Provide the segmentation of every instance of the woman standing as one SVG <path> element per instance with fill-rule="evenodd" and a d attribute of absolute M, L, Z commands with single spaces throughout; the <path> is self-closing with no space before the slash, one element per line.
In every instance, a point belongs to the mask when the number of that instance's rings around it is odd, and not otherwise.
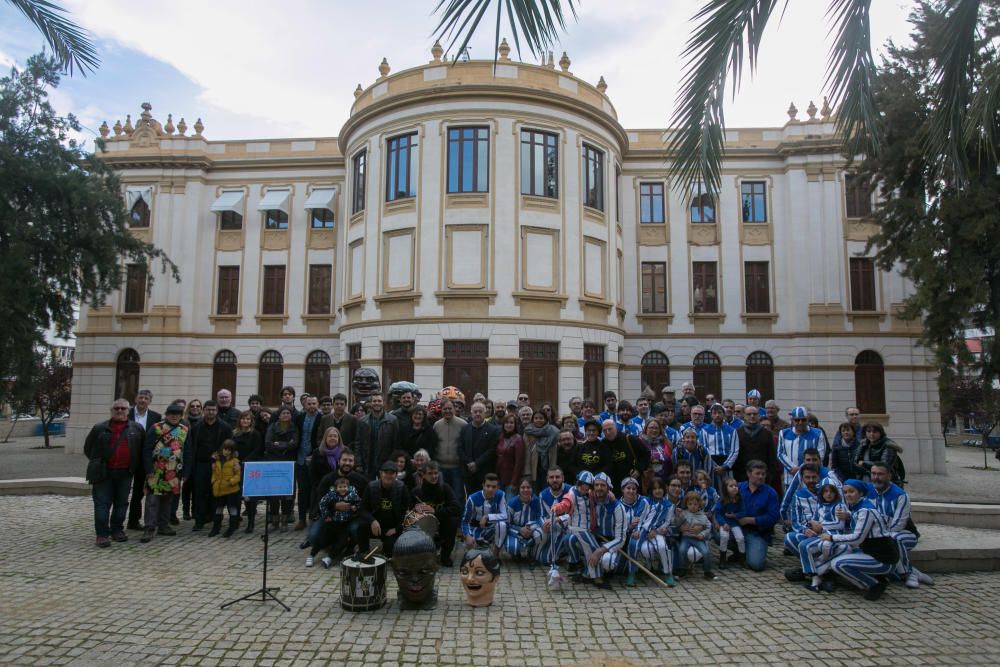
<path fill-rule="evenodd" d="M 518 418 L 512 412 L 504 415 L 501 432 L 496 447 L 496 470 L 500 480 L 500 487 L 511 497 L 518 494 L 516 486 L 523 472 L 525 464 L 525 448 L 524 441 L 518 433 Z"/>
<path fill-rule="evenodd" d="M 893 483 L 899 483 L 898 467 L 898 459 L 902 448 L 892 440 L 887 437 L 884 427 L 878 422 L 869 422 L 864 426 L 862 442 L 857 463 L 865 481 L 871 481 L 870 473 L 872 465 L 876 463 L 883 463 L 892 471 Z"/>
<path fill-rule="evenodd" d="M 548 470 L 555 462 L 554 449 L 559 433 L 559 429 L 549 421 L 542 408 L 532 414 L 532 423 L 524 428 L 524 438 L 526 446 L 526 452 L 524 474 L 529 477 L 536 492 L 540 491 L 544 487 Z"/>
<path fill-rule="evenodd" d="M 399 440 L 400 448 L 406 452 L 408 460 L 414 458 L 417 451 L 425 450 L 432 460 L 437 456 L 439 441 L 439 436 L 429 423 L 427 410 L 422 406 L 416 406 L 411 413 L 411 429 L 401 432 Z"/>
<path fill-rule="evenodd" d="M 237 457 L 242 464 L 262 460 L 264 456 L 263 435 L 255 428 L 255 418 L 254 413 L 248 410 L 241 413 L 232 437 L 236 447 Z M 244 530 L 245 534 L 251 534 L 254 529 L 258 502 L 256 498 L 246 497 L 244 501 L 247 524 Z"/>
<path fill-rule="evenodd" d="M 673 469 L 672 460 L 674 443 L 662 435 L 662 429 L 659 422 L 653 418 L 646 422 L 643 432 L 639 437 L 640 442 L 644 445 L 649 453 L 650 467 L 643 472 L 642 479 L 643 491 L 646 496 L 651 494 L 651 483 L 654 478 L 658 478 L 665 483 L 669 479 Z"/>
<path fill-rule="evenodd" d="M 551 402 L 543 402 L 538 409 L 545 417 L 548 423 L 553 425 L 557 425 L 557 419 L 555 409 Z"/>
<path fill-rule="evenodd" d="M 858 434 L 854 425 L 849 422 L 842 422 L 838 428 L 838 433 L 835 437 L 831 447 L 830 466 L 841 480 L 848 479 L 856 477 L 855 465 L 860 449 Z"/>
<path fill-rule="evenodd" d="M 291 406 L 282 405 L 276 413 L 276 419 L 270 423 L 265 439 L 265 459 L 273 461 L 290 461 L 294 463 L 297 459 L 299 438 L 298 431 L 292 420 L 293 415 Z M 288 523 L 292 516 L 294 505 L 294 495 L 278 498 L 268 498 L 271 515 L 271 527 L 282 532 L 288 532 Z"/>

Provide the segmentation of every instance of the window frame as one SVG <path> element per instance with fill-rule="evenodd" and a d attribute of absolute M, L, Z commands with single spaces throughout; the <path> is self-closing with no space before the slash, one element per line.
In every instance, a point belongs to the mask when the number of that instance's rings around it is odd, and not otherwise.
<path fill-rule="evenodd" d="M 667 261 L 641 261 L 640 266 L 640 314 L 667 314 L 669 305 L 669 294 L 667 288 Z M 657 280 L 662 277 L 662 285 L 663 290 L 662 301 L 662 308 L 658 308 L 656 290 Z M 650 302 L 650 309 L 646 308 L 647 278 L 651 281 L 649 286 Z M 662 268 L 662 276 L 657 274 L 657 268 Z M 647 268 L 649 272 L 647 277 Z"/>
<path fill-rule="evenodd" d="M 559 199 L 559 137 L 557 133 L 540 130 L 521 128 L 520 133 L 520 142 L 521 194 L 525 195 Z M 544 163 L 541 184 L 541 192 L 534 192 L 538 170 L 538 166 L 535 159 L 535 148 L 540 147 L 544 161 L 548 152 L 552 151 L 554 158 L 552 166 Z M 525 174 L 525 151 L 527 151 L 528 170 Z M 548 192 L 549 177 L 551 179 L 552 193 Z M 527 192 L 525 189 L 526 183 L 529 187 Z"/>
<path fill-rule="evenodd" d="M 771 314 L 770 275 L 770 261 L 744 260 L 744 306 L 746 314 Z M 751 267 L 759 268 L 763 265 L 763 286 L 759 285 L 761 278 L 760 274 L 751 276 Z M 753 293 L 753 286 L 764 291 Z M 763 298 L 763 304 L 756 303 Z"/>
<path fill-rule="evenodd" d="M 122 308 L 122 312 L 128 314 L 141 314 L 146 312 L 148 287 L 149 283 L 148 267 L 144 264 L 138 263 L 126 264 L 126 277 Z"/>
<path fill-rule="evenodd" d="M 718 220 L 718 209 L 716 195 L 704 188 L 703 184 L 699 180 L 692 188 L 688 208 L 688 219 L 691 224 L 716 224 Z M 705 220 L 705 211 L 707 208 L 704 203 L 706 197 L 711 204 L 712 220 Z M 699 220 L 695 219 L 695 211 L 698 211 Z"/>
<path fill-rule="evenodd" d="M 220 231 L 242 231 L 243 227 L 243 216 L 240 214 L 233 211 L 223 211 L 218 213 L 219 223 L 218 221 Z"/>
<path fill-rule="evenodd" d="M 149 228 L 151 224 L 151 209 L 149 205 L 143 197 L 139 197 L 133 205 L 129 213 L 129 229 L 142 229 Z M 139 221 L 135 219 L 136 212 L 140 205 L 143 207 L 139 210 Z"/>
<path fill-rule="evenodd" d="M 308 290 L 306 300 L 306 310 L 308 315 L 332 315 L 333 275 L 333 266 L 329 264 L 310 264 L 307 276 L 307 284 Z M 321 272 L 325 269 L 326 275 L 323 279 L 326 285 L 321 288 L 322 292 L 319 296 L 315 289 L 317 274 Z M 319 300 L 320 296 L 324 297 L 321 304 Z"/>
<path fill-rule="evenodd" d="M 640 181 L 639 186 L 639 220 L 640 224 L 666 224 L 666 189 L 663 182 L 645 181 Z M 656 201 L 659 197 L 658 211 L 660 220 L 656 219 L 657 206 Z M 647 216 L 647 198 L 648 200 L 648 211 L 650 219 L 645 219 Z M 655 193 L 655 188 L 659 188 L 659 194 Z M 649 192 L 645 191 L 649 188 Z"/>
<path fill-rule="evenodd" d="M 260 314 L 264 316 L 280 316 L 285 314 L 285 294 L 287 274 L 287 265 L 264 265 L 261 277 L 261 289 Z M 280 268 L 280 286 L 276 277 L 269 278 L 269 274 L 276 276 Z M 269 286 L 269 282 L 275 284 Z"/>
<path fill-rule="evenodd" d="M 583 205 L 589 208 L 603 212 L 605 211 L 605 187 L 604 166 L 605 152 L 593 145 L 583 142 L 581 151 L 582 171 L 582 195 Z"/>
<path fill-rule="evenodd" d="M 363 212 L 366 207 L 366 189 L 367 167 L 367 147 L 357 152 L 352 158 L 352 215 Z"/>
<path fill-rule="evenodd" d="M 417 197 L 416 186 L 416 179 L 413 172 L 413 162 L 414 152 L 417 145 L 417 132 L 411 132 L 386 138 L 386 169 L 385 200 L 388 203 Z M 405 191 L 400 191 L 398 187 L 394 193 L 391 188 L 393 184 L 398 184 L 401 176 L 405 177 Z M 405 158 L 405 168 L 402 166 Z"/>
<path fill-rule="evenodd" d="M 865 183 L 863 177 L 857 174 L 844 173 L 845 213 L 846 217 L 850 219 L 861 219 L 871 217 L 873 211 L 872 198 L 872 189 L 869 183 Z"/>
<path fill-rule="evenodd" d="M 874 257 L 849 257 L 850 312 L 869 313 L 878 312 L 878 291 Z M 870 308 L 868 303 L 870 299 Z"/>
<path fill-rule="evenodd" d="M 238 265 L 221 265 L 217 267 L 217 281 L 215 314 L 223 316 L 238 315 L 240 310 L 240 279 L 241 267 Z M 232 276 L 224 277 L 224 270 L 227 274 L 235 270 L 235 288 L 232 287 Z M 223 303 L 232 302 L 231 312 L 223 310 Z M 234 290 L 228 294 L 230 298 L 224 299 L 224 289 L 227 288 Z"/>
<path fill-rule="evenodd" d="M 314 208 L 310 209 L 310 229 L 334 229 L 335 225 L 334 212 L 327 208 L 322 207 L 320 208 Z M 322 215 L 318 218 L 316 213 L 322 213 Z M 320 225 L 317 225 L 317 220 L 319 221 Z"/>
<path fill-rule="evenodd" d="M 693 261 L 692 266 L 691 301 L 692 313 L 698 315 L 716 315 L 720 313 L 720 309 L 721 301 L 719 297 L 719 290 L 718 261 Z M 699 308 L 697 300 L 697 291 L 699 287 L 699 280 L 706 278 L 710 277 L 712 281 L 712 286 L 706 285 L 702 288 L 706 290 L 710 287 L 714 288 L 714 294 L 709 298 L 714 299 L 714 309 L 710 310 L 704 306 Z M 699 272 L 699 268 L 707 267 L 709 265 L 713 266 L 713 270 L 710 275 L 707 271 Z"/>
<path fill-rule="evenodd" d="M 267 231 L 287 231 L 289 228 L 289 222 L 290 216 L 279 209 L 269 209 L 263 211 L 264 223 L 264 229 Z"/>
<path fill-rule="evenodd" d="M 770 222 L 768 208 L 768 182 L 765 180 L 754 180 L 748 179 L 739 181 L 740 189 L 740 209 L 741 213 L 740 217 L 742 224 L 766 224 Z M 752 198 L 753 206 L 750 217 L 754 219 L 747 219 L 747 210 L 744 205 L 745 199 L 748 195 Z M 760 213 L 763 217 L 758 219 L 756 214 L 758 213 L 756 199 L 760 196 Z M 750 186 L 751 190 L 749 193 L 744 192 L 744 187 Z M 761 192 L 756 192 L 754 188 L 759 185 L 761 188 Z"/>
<path fill-rule="evenodd" d="M 489 192 L 490 165 L 490 130 L 489 126 L 471 125 L 447 127 L 446 184 L 446 193 L 451 194 L 481 194 Z M 471 161 L 470 186 L 465 188 L 467 159 Z M 454 185 L 452 181 L 452 164 L 457 159 Z M 466 156 L 466 144 L 471 144 L 471 155 Z M 472 132 L 474 136 L 468 137 L 463 135 L 467 132 Z M 480 166 L 484 167 L 484 173 L 480 173 Z M 481 154 L 485 149 L 485 157 Z"/>

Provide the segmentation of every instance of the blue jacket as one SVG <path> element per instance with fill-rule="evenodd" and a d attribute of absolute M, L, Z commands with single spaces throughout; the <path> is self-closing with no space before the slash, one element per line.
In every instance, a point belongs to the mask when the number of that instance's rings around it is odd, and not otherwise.
<path fill-rule="evenodd" d="M 910 499 L 906 491 L 894 483 L 890 483 L 886 491 L 879 493 L 873 484 L 869 483 L 867 498 L 871 500 L 876 509 L 885 519 L 887 531 L 896 532 L 905 530 L 911 515 Z"/>
<path fill-rule="evenodd" d="M 792 498 L 792 502 L 790 506 L 787 518 L 791 523 L 792 530 L 796 532 L 800 532 L 804 530 L 808 522 L 813 519 L 820 504 L 817 496 L 810 491 L 805 486 L 801 486 L 796 492 Z"/>
<path fill-rule="evenodd" d="M 749 482 L 741 482 L 739 486 L 744 506 L 745 516 L 756 518 L 756 524 L 743 526 L 744 532 L 754 532 L 761 537 L 770 542 L 773 535 L 773 528 L 780 518 L 777 494 L 771 486 L 764 484 L 755 491 L 750 491 Z"/>
<path fill-rule="evenodd" d="M 713 423 L 708 423 L 702 431 L 707 451 L 712 456 L 725 457 L 721 465 L 728 470 L 732 470 L 739 453 L 739 444 L 736 429 L 724 422 L 719 428 Z"/>
<path fill-rule="evenodd" d="M 509 525 L 514 528 L 521 528 L 527 526 L 533 526 L 540 523 L 542 514 L 541 507 L 541 503 L 539 497 L 533 495 L 528 503 L 524 503 L 521 499 L 519 495 L 515 495 L 507 503 L 507 510 Z"/>
<path fill-rule="evenodd" d="M 789 518 L 789 511 L 792 504 L 795 493 L 801 488 L 802 484 L 800 474 L 796 473 L 787 487 L 784 494 L 780 508 L 780 515 L 783 520 Z M 840 479 L 835 472 L 823 466 L 819 467 L 819 476 L 822 483 L 828 480 L 833 481 L 839 489 L 841 485 Z"/>
<path fill-rule="evenodd" d="M 724 503 L 720 499 L 717 503 L 714 511 L 716 520 L 719 525 L 735 526 L 739 525 L 738 520 L 746 516 L 741 495 L 739 502 Z M 726 517 L 725 514 L 734 514 L 733 518 Z"/>
<path fill-rule="evenodd" d="M 675 509 L 672 503 L 666 498 L 657 500 L 650 498 L 641 518 L 638 528 L 640 540 L 646 539 L 652 530 L 664 527 L 670 527 L 670 535 L 676 532 L 674 513 Z"/>
<path fill-rule="evenodd" d="M 505 495 L 502 490 L 497 490 L 496 494 L 492 500 L 487 500 L 481 490 L 470 495 L 466 502 L 461 525 L 464 536 L 469 536 L 473 534 L 473 530 L 480 528 L 480 520 L 486 515 L 489 524 L 502 521 L 507 522 L 508 516 Z"/>

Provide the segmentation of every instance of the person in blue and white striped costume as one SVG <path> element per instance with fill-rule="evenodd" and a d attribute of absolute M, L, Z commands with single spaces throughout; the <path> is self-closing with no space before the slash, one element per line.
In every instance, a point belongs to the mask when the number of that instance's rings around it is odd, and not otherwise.
<path fill-rule="evenodd" d="M 540 524 L 542 535 L 538 553 L 539 560 L 542 564 L 549 565 L 562 556 L 562 543 L 563 533 L 558 523 L 552 523 L 551 509 L 552 505 L 562 499 L 564 495 L 572 489 L 570 485 L 564 482 L 564 472 L 559 466 L 551 466 L 547 472 L 547 485 L 539 495 L 539 501 L 541 516 Z M 556 543 L 550 542 L 553 536 Z"/>
<path fill-rule="evenodd" d="M 850 546 L 820 539 L 821 534 L 827 533 L 833 535 L 842 534 L 846 526 L 845 521 L 837 516 L 839 511 L 850 514 L 842 501 L 839 481 L 831 478 L 824 478 L 819 486 L 819 504 L 813 517 L 808 523 L 798 544 L 798 552 L 801 564 L 801 579 L 812 578 L 803 585 L 813 592 L 832 592 L 835 588 L 833 582 L 823 580 L 824 575 L 829 571 L 831 561 L 836 557 L 851 550 Z M 791 581 L 800 581 L 799 572 L 786 572 L 786 577 Z"/>
<path fill-rule="evenodd" d="M 710 473 L 713 463 L 707 449 L 701 432 L 693 427 L 682 430 L 680 445 L 674 450 L 673 457 L 675 464 L 680 461 L 688 461 L 691 465 L 692 471 L 703 470 Z"/>
<path fill-rule="evenodd" d="M 831 479 L 839 486 L 840 480 L 836 472 L 826 467 L 821 465 L 821 461 L 820 456 L 817 450 L 810 448 L 805 451 L 803 456 L 804 460 L 803 467 L 810 465 L 816 466 L 819 472 L 820 479 Z M 801 468 L 786 489 L 780 508 L 780 516 L 787 527 L 789 524 L 789 513 L 795 494 L 801 487 Z"/>
<path fill-rule="evenodd" d="M 789 506 L 788 514 L 789 528 L 785 533 L 784 542 L 790 553 L 797 553 L 799 543 L 806 537 L 805 532 L 809 526 L 809 522 L 813 520 L 820 505 L 818 483 L 820 479 L 819 470 L 814 464 L 805 463 L 797 474 L 801 477 L 802 483 L 796 491 Z"/>
<path fill-rule="evenodd" d="M 672 532 L 674 525 L 674 506 L 666 496 L 667 486 L 660 478 L 654 478 L 651 483 L 651 496 L 637 526 L 632 531 L 628 549 L 629 556 L 635 560 L 643 557 L 652 565 L 658 560 L 664 576 L 664 582 L 671 586 L 675 584 L 673 577 L 673 554 L 666 537 Z M 627 568 L 626 586 L 635 586 L 635 573 L 638 567 L 629 561 Z"/>
<path fill-rule="evenodd" d="M 804 451 L 811 448 L 817 449 L 821 461 L 824 457 L 827 446 L 825 437 L 821 431 L 808 425 L 808 410 L 803 406 L 797 406 L 790 413 L 792 425 L 782 430 L 779 434 L 777 449 L 777 456 L 784 469 L 783 482 L 783 488 L 787 489 L 795 474 L 804 463 Z"/>
<path fill-rule="evenodd" d="M 865 592 L 865 600 L 878 601 L 888 584 L 887 576 L 894 571 L 899 561 L 899 549 L 896 542 L 890 535 L 883 517 L 866 495 L 869 489 L 865 482 L 855 479 L 844 481 L 842 492 L 850 514 L 848 528 L 841 534 L 823 533 L 819 539 L 853 547 L 850 551 L 834 558 L 830 564 L 830 569 Z"/>
<path fill-rule="evenodd" d="M 714 403 L 710 409 L 711 421 L 702 429 L 701 433 L 707 452 L 711 459 L 710 469 L 713 485 L 716 491 L 722 493 L 724 481 L 732 476 L 732 469 L 737 459 L 739 451 L 739 442 L 736 429 L 725 421 L 726 415 L 724 407 L 718 403 Z"/>
<path fill-rule="evenodd" d="M 567 517 L 566 534 L 563 542 L 570 563 L 574 581 L 583 581 L 603 584 L 598 564 L 590 558 L 599 547 L 594 532 L 596 528 L 596 515 L 594 500 L 591 496 L 594 482 L 593 474 L 585 470 L 577 474 L 576 485 L 557 502 L 553 504 L 551 510 L 554 517 Z"/>
<path fill-rule="evenodd" d="M 626 512 L 620 501 L 616 499 L 611 490 L 613 482 L 606 473 L 598 473 L 594 478 L 593 496 L 596 514 L 596 526 L 595 535 L 601 545 L 590 557 L 595 561 L 602 579 L 618 571 L 623 560 L 618 548 L 625 549 L 628 538 Z M 602 587 L 611 587 L 605 580 Z"/>
<path fill-rule="evenodd" d="M 496 555 L 506 539 L 508 520 L 505 493 L 499 489 L 499 477 L 494 473 L 485 474 L 482 490 L 471 494 L 467 500 L 461 524 L 466 548 L 471 550 L 478 543 L 490 545 Z"/>
<path fill-rule="evenodd" d="M 933 579 L 913 567 L 908 556 L 919 540 L 916 528 L 911 519 L 911 510 L 910 499 L 906 491 L 892 482 L 892 472 L 888 465 L 883 463 L 873 463 L 870 472 L 872 481 L 868 486 L 868 497 L 885 519 L 888 531 L 900 547 L 900 562 L 895 574 L 904 581 L 907 587 L 916 588 L 922 583 L 933 584 Z"/>
<path fill-rule="evenodd" d="M 504 550 L 513 557 L 521 559 L 537 558 L 537 551 L 542 542 L 541 515 L 541 506 L 539 498 L 532 493 L 533 488 L 530 476 L 523 476 L 520 482 L 518 495 L 510 499 L 507 504 L 508 518 L 508 527 L 506 539 L 504 543 Z"/>
<path fill-rule="evenodd" d="M 631 535 L 632 531 L 637 528 L 642 515 L 649 503 L 647 498 L 639 494 L 639 481 L 633 478 L 629 477 L 621 481 L 622 496 L 620 499 L 620 503 L 625 515 L 626 535 Z"/>

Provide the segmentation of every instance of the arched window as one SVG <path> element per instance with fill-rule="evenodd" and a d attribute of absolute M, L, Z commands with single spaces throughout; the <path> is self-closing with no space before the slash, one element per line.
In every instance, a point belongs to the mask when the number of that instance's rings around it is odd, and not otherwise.
<path fill-rule="evenodd" d="M 150 226 L 150 209 L 144 198 L 138 198 L 130 211 L 129 224 L 130 228 L 146 228 Z"/>
<path fill-rule="evenodd" d="M 305 372 L 304 391 L 319 398 L 330 394 L 330 370 L 331 360 L 329 355 L 321 350 L 315 350 L 306 357 Z"/>
<path fill-rule="evenodd" d="M 114 394 L 114 399 L 121 398 L 127 399 L 130 403 L 134 403 L 139 388 L 140 374 L 140 358 L 138 353 L 133 349 L 128 348 L 121 351 L 117 358 Z"/>
<path fill-rule="evenodd" d="M 280 404 L 280 391 L 283 385 L 283 356 L 275 350 L 268 350 L 261 355 L 259 364 L 258 393 L 263 399 L 265 406 L 276 407 Z"/>
<path fill-rule="evenodd" d="M 885 393 L 884 364 L 880 355 L 872 350 L 865 350 L 858 354 L 855 360 L 855 380 L 856 402 L 858 408 L 864 414 L 882 414 L 886 413 Z"/>
<path fill-rule="evenodd" d="M 644 355 L 641 361 L 641 392 L 645 392 L 648 388 L 659 399 L 663 387 L 670 384 L 670 368 L 668 356 L 659 351 L 650 351 Z"/>
<path fill-rule="evenodd" d="M 746 359 L 745 389 L 744 396 L 752 389 L 756 389 L 761 393 L 762 405 L 764 401 L 774 399 L 774 366 L 772 357 L 764 351 L 754 351 Z"/>
<path fill-rule="evenodd" d="M 237 357 L 231 350 L 221 350 L 215 355 L 213 363 L 212 388 L 212 397 L 214 398 L 220 389 L 229 389 L 235 396 L 236 390 L 237 366 Z"/>
<path fill-rule="evenodd" d="M 721 361 L 717 354 L 710 351 L 702 351 L 694 357 L 693 381 L 695 388 L 696 394 L 702 402 L 707 394 L 713 394 L 718 402 L 722 400 Z"/>

